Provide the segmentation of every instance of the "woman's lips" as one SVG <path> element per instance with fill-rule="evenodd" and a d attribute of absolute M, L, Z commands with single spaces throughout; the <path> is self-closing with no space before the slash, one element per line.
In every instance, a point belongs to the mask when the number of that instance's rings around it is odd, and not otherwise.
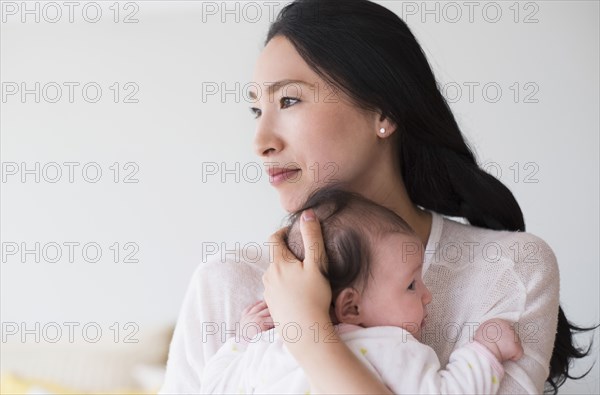
<path fill-rule="evenodd" d="M 278 185 L 285 181 L 291 182 L 295 182 L 298 178 L 297 177 L 297 173 L 301 171 L 300 169 L 289 169 L 291 170 L 286 170 L 270 175 L 269 179 L 270 183 L 274 186 Z"/>

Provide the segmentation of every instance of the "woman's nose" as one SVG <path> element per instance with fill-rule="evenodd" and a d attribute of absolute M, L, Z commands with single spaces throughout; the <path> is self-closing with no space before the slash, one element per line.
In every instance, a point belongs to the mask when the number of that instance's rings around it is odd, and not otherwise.
<path fill-rule="evenodd" d="M 275 152 L 281 151 L 283 143 L 280 137 L 274 132 L 272 122 L 264 118 L 258 120 L 258 122 L 254 138 L 254 149 L 257 156 L 263 157 L 271 155 Z"/>

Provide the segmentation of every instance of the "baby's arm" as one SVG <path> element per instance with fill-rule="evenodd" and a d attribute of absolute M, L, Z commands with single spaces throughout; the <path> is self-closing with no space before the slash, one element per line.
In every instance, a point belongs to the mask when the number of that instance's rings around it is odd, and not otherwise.
<path fill-rule="evenodd" d="M 224 393 L 236 393 L 246 386 L 248 379 L 252 377 L 246 362 L 253 358 L 244 358 L 249 341 L 259 333 L 273 326 L 268 310 L 263 300 L 248 306 L 243 310 L 239 325 L 236 325 L 236 332 L 234 336 L 229 338 L 217 352 L 207 363 L 203 372 L 201 394 Z"/>
<path fill-rule="evenodd" d="M 475 341 L 485 346 L 491 352 L 492 352 L 498 361 L 502 362 L 510 360 L 513 361 L 519 360 L 523 355 L 523 348 L 520 339 L 512 327 L 507 321 L 500 319 L 490 319 L 481 324 L 476 331 L 474 338 Z"/>
<path fill-rule="evenodd" d="M 451 392 L 459 391 L 464 393 L 493 394 L 497 393 L 504 374 L 502 362 L 510 360 L 515 361 L 523 357 L 523 349 L 519 337 L 507 321 L 500 319 L 490 319 L 479 326 L 475 334 L 474 341 L 454 351 L 450 356 L 450 360 L 445 370 L 439 371 L 444 386 Z"/>
<path fill-rule="evenodd" d="M 509 359 L 516 360 L 523 354 L 520 341 L 508 323 L 502 320 L 489 320 L 479 327 L 475 338 L 481 338 L 484 342 L 474 341 L 456 349 L 450 356 L 449 362 L 445 369 L 441 369 L 439 359 L 432 348 L 419 342 L 411 336 L 401 341 L 397 337 L 388 337 L 391 344 L 385 341 L 374 342 L 374 345 L 363 342 L 361 350 L 365 356 L 381 374 L 384 384 L 394 393 L 438 393 L 442 394 L 459 393 L 496 394 L 504 374 L 502 362 Z"/>

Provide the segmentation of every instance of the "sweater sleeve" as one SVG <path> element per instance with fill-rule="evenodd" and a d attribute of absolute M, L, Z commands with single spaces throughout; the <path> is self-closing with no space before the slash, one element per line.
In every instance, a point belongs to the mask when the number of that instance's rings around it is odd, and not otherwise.
<path fill-rule="evenodd" d="M 263 271 L 260 266 L 246 263 L 238 259 L 230 257 L 226 260 L 214 259 L 199 265 L 192 276 L 181 307 L 170 346 L 165 378 L 159 394 L 182 394 L 199 393 L 201 388 L 201 379 L 206 361 L 211 358 L 229 337 L 233 336 L 235 323 L 239 321 L 243 308 L 249 304 L 261 299 L 263 294 L 262 275 Z"/>
<path fill-rule="evenodd" d="M 533 234 L 524 232 L 516 234 L 520 236 L 509 246 L 515 263 L 514 269 L 526 293 L 525 303 L 517 323 L 516 330 L 521 340 L 524 351 L 524 356 L 516 362 L 509 361 L 505 362 L 506 376 L 500 387 L 499 392 L 508 394 L 543 393 L 544 385 L 549 373 L 549 366 L 554 344 L 557 329 L 559 302 L 559 287 L 560 283 L 559 270 L 555 254 L 546 242 Z M 501 316 L 501 312 L 492 310 L 482 320 L 496 316 Z"/>
<path fill-rule="evenodd" d="M 238 340 L 234 337 L 230 337 L 217 352 L 206 363 L 201 380 L 200 394 L 220 394 L 236 392 L 241 389 L 244 389 L 244 375 L 250 373 L 245 370 L 243 360 L 249 343 L 242 339 Z"/>

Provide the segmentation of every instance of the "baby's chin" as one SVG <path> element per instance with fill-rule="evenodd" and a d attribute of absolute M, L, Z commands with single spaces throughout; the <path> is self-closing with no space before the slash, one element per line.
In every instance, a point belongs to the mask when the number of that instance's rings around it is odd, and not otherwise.
<path fill-rule="evenodd" d="M 421 338 L 421 332 L 420 330 L 414 333 L 411 334 L 415 337 L 416 341 L 417 339 L 420 343 L 422 339 Z"/>
<path fill-rule="evenodd" d="M 419 341 L 421 341 L 421 327 L 416 328 L 413 326 L 409 327 L 403 328 L 404 329 L 408 332 L 416 339 Z"/>

